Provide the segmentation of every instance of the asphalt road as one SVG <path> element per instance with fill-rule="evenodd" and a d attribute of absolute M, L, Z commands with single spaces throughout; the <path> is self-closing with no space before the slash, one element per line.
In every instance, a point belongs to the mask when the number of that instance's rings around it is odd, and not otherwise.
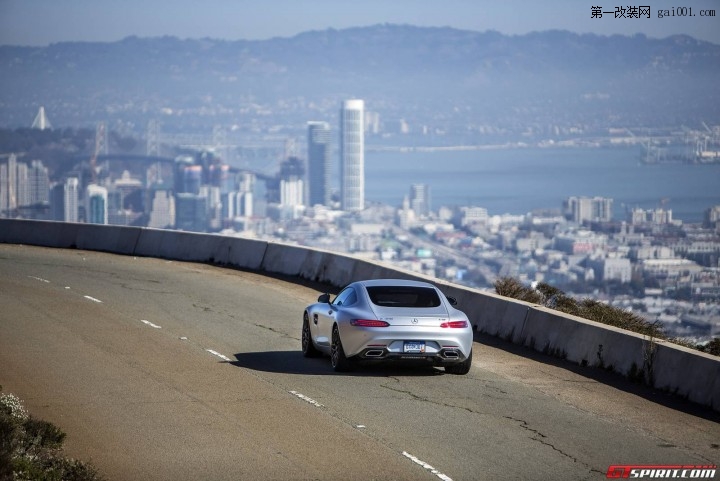
<path fill-rule="evenodd" d="M 437 368 L 368 367 L 352 374 L 334 374 L 327 359 L 304 359 L 299 351 L 302 308 L 317 298 L 320 290 L 250 273 L 205 265 L 77 251 L 0 244 L 0 385 L 20 397 L 33 415 L 55 423 L 67 432 L 66 455 L 93 462 L 109 480 L 374 480 L 603 479 L 610 464 L 717 464 L 720 459 L 720 425 L 717 414 L 621 380 L 610 374 L 545 357 L 489 337 L 478 337 L 472 371 L 466 376 L 447 375 Z"/>

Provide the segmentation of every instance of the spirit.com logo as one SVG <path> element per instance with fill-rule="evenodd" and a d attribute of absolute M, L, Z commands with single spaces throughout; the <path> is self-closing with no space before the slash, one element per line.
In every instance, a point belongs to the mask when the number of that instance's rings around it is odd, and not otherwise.
<path fill-rule="evenodd" d="M 648 479 L 714 479 L 716 475 L 717 465 L 611 465 L 606 474 L 606 478 L 611 479 L 625 478 Z"/>

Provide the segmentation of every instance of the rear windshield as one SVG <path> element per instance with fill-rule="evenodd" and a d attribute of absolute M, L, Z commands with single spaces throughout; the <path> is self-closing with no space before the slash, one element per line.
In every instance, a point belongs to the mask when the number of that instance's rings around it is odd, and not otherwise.
<path fill-rule="evenodd" d="M 367 288 L 370 299 L 373 304 L 386 307 L 423 308 L 430 308 L 440 306 L 441 302 L 436 290 L 429 287 L 405 286 L 373 286 Z"/>

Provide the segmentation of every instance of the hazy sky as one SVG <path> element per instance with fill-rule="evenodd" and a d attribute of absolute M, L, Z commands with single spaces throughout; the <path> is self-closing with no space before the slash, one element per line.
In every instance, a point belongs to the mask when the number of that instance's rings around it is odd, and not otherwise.
<path fill-rule="evenodd" d="M 552 29 L 562 29 L 582 33 L 595 33 L 605 35 L 643 33 L 651 37 L 664 37 L 675 34 L 687 34 L 696 38 L 720 44 L 720 17 L 700 17 L 701 10 L 713 9 L 720 15 L 720 0 L 641 0 L 651 8 L 651 18 L 619 18 L 606 14 L 601 18 L 591 18 L 592 6 L 599 6 L 605 11 L 615 11 L 617 7 L 641 6 L 622 0 L 306 0 L 0 0 L 0 44 L 40 46 L 63 41 L 115 41 L 131 35 L 144 37 L 170 35 L 182 38 L 263 39 L 280 36 L 286 37 L 310 30 L 338 29 L 387 23 L 426 26 L 446 26 L 477 31 L 494 30 L 507 34 L 517 34 Z M 690 7 L 695 17 L 674 17 L 658 18 L 658 10 L 679 6 Z"/>

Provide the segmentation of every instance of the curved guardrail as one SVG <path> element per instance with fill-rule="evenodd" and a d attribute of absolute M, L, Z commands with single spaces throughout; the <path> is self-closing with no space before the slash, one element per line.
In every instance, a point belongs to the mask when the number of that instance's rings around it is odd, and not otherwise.
<path fill-rule="evenodd" d="M 540 306 L 445 282 L 342 254 L 273 242 L 206 234 L 146 228 L 7 219 L 0 219 L 0 242 L 60 248 L 73 248 L 121 254 L 217 264 L 254 271 L 297 277 L 341 287 L 355 280 L 386 277 L 429 280 L 441 286 L 446 294 L 454 296 L 467 314 L 477 331 L 490 334 L 579 364 L 600 367 L 643 382 L 655 388 L 682 396 L 691 401 L 720 411 L 720 358 L 670 343 L 562 313 Z"/>

